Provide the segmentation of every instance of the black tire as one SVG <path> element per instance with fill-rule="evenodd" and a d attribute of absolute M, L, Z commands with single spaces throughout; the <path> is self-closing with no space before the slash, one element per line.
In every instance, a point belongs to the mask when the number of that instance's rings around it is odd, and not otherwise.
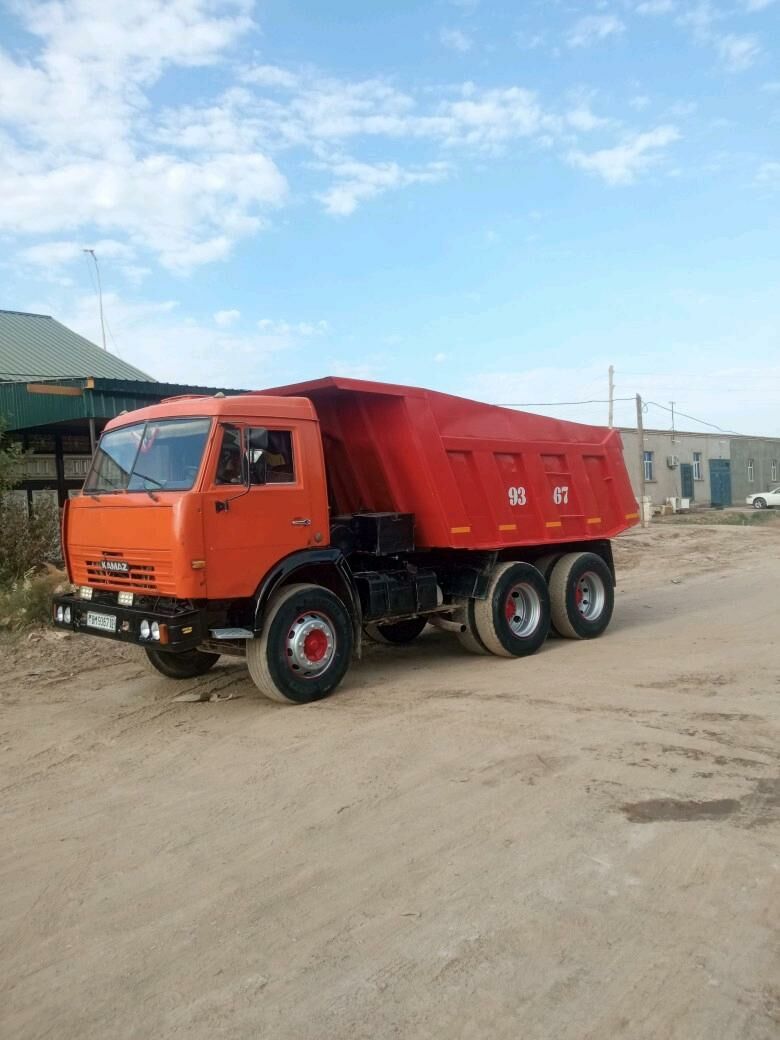
<path fill-rule="evenodd" d="M 469 599 L 463 608 L 462 619 L 466 627 L 464 631 L 456 635 L 462 647 L 468 652 L 475 655 L 490 655 L 490 651 L 485 646 L 481 639 L 477 630 L 474 614 L 475 600 Z"/>
<path fill-rule="evenodd" d="M 757 498 L 753 500 L 753 509 L 767 509 L 767 503 L 765 499 L 761 498 Z"/>
<path fill-rule="evenodd" d="M 529 563 L 508 562 L 497 566 L 492 574 L 486 599 L 474 601 L 473 608 L 476 631 L 480 641 L 491 654 L 507 657 L 521 657 L 534 653 L 541 647 L 548 635 L 550 626 L 550 598 L 547 585 L 541 573 Z"/>
<path fill-rule="evenodd" d="M 152 666 L 159 672 L 168 678 L 177 679 L 188 679 L 203 675 L 213 667 L 221 655 L 202 651 L 196 649 L 182 652 L 163 651 L 155 647 L 144 647 L 147 657 Z"/>
<path fill-rule="evenodd" d="M 412 642 L 420 635 L 427 625 L 427 619 L 423 617 L 417 617 L 394 622 L 370 623 L 364 626 L 364 631 L 368 638 L 378 643 L 397 645 L 404 645 Z"/>
<path fill-rule="evenodd" d="M 611 619 L 614 607 L 614 590 L 612 573 L 602 558 L 594 553 L 567 553 L 556 564 L 549 580 L 552 620 L 555 629 L 562 637 L 576 639 L 588 639 L 600 636 L 606 629 Z"/>
<path fill-rule="evenodd" d="M 314 702 L 331 694 L 342 680 L 349 666 L 353 644 L 352 621 L 345 605 L 334 593 L 324 587 L 308 584 L 296 584 L 280 589 L 269 605 L 261 635 L 246 643 L 246 658 L 250 676 L 261 693 L 270 699 L 287 704 L 301 704 Z M 308 646 L 308 639 L 315 639 L 315 644 Z"/>
<path fill-rule="evenodd" d="M 542 575 L 549 584 L 550 576 L 555 565 L 561 557 L 562 552 L 546 554 L 533 561 L 533 565 Z"/>

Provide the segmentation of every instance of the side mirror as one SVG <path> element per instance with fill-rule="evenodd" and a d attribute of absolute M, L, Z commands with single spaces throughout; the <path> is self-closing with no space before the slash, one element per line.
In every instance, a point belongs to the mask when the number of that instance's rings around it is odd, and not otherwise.
<path fill-rule="evenodd" d="M 264 485 L 267 481 L 267 464 L 266 453 L 264 449 L 249 448 L 244 453 L 244 473 L 247 478 L 246 482 L 250 485 Z"/>

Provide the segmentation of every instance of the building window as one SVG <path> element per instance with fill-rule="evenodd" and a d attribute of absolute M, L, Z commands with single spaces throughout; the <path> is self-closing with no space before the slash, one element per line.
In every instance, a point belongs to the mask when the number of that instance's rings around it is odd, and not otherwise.
<path fill-rule="evenodd" d="M 643 454 L 644 478 L 645 482 L 650 482 L 654 481 L 654 453 L 651 451 L 645 451 Z"/>
<path fill-rule="evenodd" d="M 747 479 L 750 484 L 754 482 L 754 459 L 747 459 Z"/>
<path fill-rule="evenodd" d="M 693 479 L 697 481 L 703 480 L 702 459 L 702 452 L 693 452 Z"/>
<path fill-rule="evenodd" d="M 772 482 L 776 482 L 778 479 L 778 464 L 777 460 L 771 460 L 771 478 Z"/>

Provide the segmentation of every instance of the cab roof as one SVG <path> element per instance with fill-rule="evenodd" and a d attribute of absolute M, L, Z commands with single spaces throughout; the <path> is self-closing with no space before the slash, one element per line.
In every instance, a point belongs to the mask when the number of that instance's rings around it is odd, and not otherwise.
<path fill-rule="evenodd" d="M 114 418 L 107 423 L 106 431 L 140 422 L 180 418 L 217 418 L 225 420 L 234 420 L 260 418 L 278 420 L 316 420 L 317 416 L 312 402 L 307 398 L 264 396 L 249 393 L 222 397 L 191 395 L 165 399 L 157 404 L 127 412 Z"/>

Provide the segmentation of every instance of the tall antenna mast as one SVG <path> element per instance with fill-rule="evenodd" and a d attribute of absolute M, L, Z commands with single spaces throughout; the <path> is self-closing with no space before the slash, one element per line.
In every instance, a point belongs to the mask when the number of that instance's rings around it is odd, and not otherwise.
<path fill-rule="evenodd" d="M 94 248 L 84 248 L 83 251 L 91 256 L 94 262 L 97 278 L 100 317 L 102 341 L 102 346 L 105 352 L 107 350 L 103 307 L 102 288 L 100 270 L 96 254 Z"/>

